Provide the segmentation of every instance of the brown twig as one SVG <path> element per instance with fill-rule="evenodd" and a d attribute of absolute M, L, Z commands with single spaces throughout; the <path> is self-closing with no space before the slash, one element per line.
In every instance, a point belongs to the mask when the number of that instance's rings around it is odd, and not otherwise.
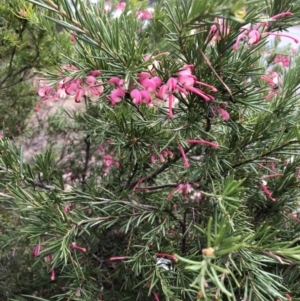
<path fill-rule="evenodd" d="M 233 94 L 232 93 L 230 89 L 218 74 L 215 70 L 211 64 L 211 63 L 207 57 L 201 49 L 199 49 L 199 51 L 202 56 L 204 60 L 211 70 L 223 85 L 229 94 L 232 100 L 234 100 Z"/>

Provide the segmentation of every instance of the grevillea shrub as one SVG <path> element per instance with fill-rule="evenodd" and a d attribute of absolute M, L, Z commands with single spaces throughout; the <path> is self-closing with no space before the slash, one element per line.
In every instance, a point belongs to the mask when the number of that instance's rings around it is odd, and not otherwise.
<path fill-rule="evenodd" d="M 72 122 L 64 131 L 75 131 L 74 141 L 83 148 L 73 148 L 72 160 L 67 156 L 58 156 L 51 149 L 37 156 L 31 165 L 23 160 L 23 150 L 16 149 L 7 138 L 0 141 L 1 196 L 8 203 L 7 210 L 14 218 L 9 230 L 4 229 L 2 257 L 15 258 L 22 270 L 23 283 L 9 264 L 5 268 L 19 283 L 2 293 L 3 299 L 24 300 L 240 300 L 246 301 L 287 300 L 300 300 L 299 285 L 300 246 L 299 188 L 299 76 L 298 39 L 290 36 L 291 46 L 282 50 L 277 40 L 289 34 L 285 30 L 300 21 L 300 6 L 298 1 L 246 1 L 221 0 L 211 1 L 189 0 L 159 1 L 150 7 L 144 2 L 98 2 L 94 4 L 85 1 L 29 0 L 39 7 L 39 14 L 32 14 L 31 18 L 38 17 L 45 22 L 56 22 L 69 36 L 73 50 L 70 54 L 61 47 L 64 60 L 51 69 L 46 67 L 39 80 L 37 110 L 59 100 L 78 104 L 78 112 L 54 118 L 51 125 L 61 129 L 66 118 Z M 86 110 L 79 109 L 84 104 Z"/>

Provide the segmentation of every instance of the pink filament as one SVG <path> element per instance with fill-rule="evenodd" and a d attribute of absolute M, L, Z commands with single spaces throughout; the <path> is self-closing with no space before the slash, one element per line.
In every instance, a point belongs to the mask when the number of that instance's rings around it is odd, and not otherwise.
<path fill-rule="evenodd" d="M 217 144 L 213 142 L 202 140 L 197 140 L 189 139 L 185 141 L 189 142 L 187 143 L 194 144 L 201 144 L 211 146 L 213 148 L 218 148 L 218 144 Z"/>
<path fill-rule="evenodd" d="M 271 19 L 275 20 L 276 19 L 287 16 L 291 16 L 294 15 L 290 12 L 282 12 L 284 13 L 280 13 L 271 17 Z"/>
<path fill-rule="evenodd" d="M 121 261 L 126 259 L 126 257 L 124 256 L 119 256 L 117 257 L 110 257 L 109 261 L 110 260 L 111 261 L 116 261 L 120 260 Z"/>
<path fill-rule="evenodd" d="M 184 165 L 186 168 L 189 168 L 190 166 L 185 153 L 183 148 L 179 143 L 179 149 L 183 159 Z"/>
<path fill-rule="evenodd" d="M 139 186 L 141 182 L 142 182 L 147 178 L 143 178 L 141 179 L 140 179 L 134 187 L 133 190 L 134 190 Z"/>
<path fill-rule="evenodd" d="M 152 293 L 154 297 L 155 301 L 160 301 L 160 300 L 156 292 L 154 290 Z"/>
<path fill-rule="evenodd" d="M 268 189 L 264 184 L 260 184 L 261 189 L 262 189 L 265 194 L 271 201 L 275 202 L 276 200 L 276 199 L 272 197 L 271 193 Z"/>
<path fill-rule="evenodd" d="M 210 89 L 214 92 L 217 92 L 218 91 L 215 87 L 208 84 L 202 82 L 196 81 L 197 84 L 203 86 L 204 86 Z"/>
<path fill-rule="evenodd" d="M 269 32 L 266 34 L 271 35 L 282 37 L 284 37 L 292 39 L 295 43 L 299 43 L 299 41 L 295 38 L 289 35 L 276 33 L 271 33 Z"/>
<path fill-rule="evenodd" d="M 55 279 L 55 272 L 53 268 L 51 270 L 51 280 L 54 281 Z"/>

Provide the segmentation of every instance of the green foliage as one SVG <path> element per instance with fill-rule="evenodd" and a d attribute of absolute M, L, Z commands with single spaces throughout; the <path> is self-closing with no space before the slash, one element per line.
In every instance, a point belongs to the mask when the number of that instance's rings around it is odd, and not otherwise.
<path fill-rule="evenodd" d="M 300 5 L 294 1 L 213 1 L 179 0 L 157 3 L 148 27 L 142 28 L 135 11 L 145 8 L 145 2 L 130 1 L 119 19 L 104 11 L 104 4 L 80 4 L 76 1 L 29 0 L 39 6 L 45 18 L 38 26 L 51 31 L 52 21 L 66 29 L 65 34 L 74 34 L 75 40 L 72 50 L 62 48 L 65 63 L 78 68 L 60 68 L 60 75 L 55 68 L 48 68 L 48 77 L 51 83 L 66 77 L 84 79 L 94 70 L 102 70 L 97 78 L 104 90 L 98 100 L 93 102 L 85 95 L 85 111 L 50 119 L 51 130 L 65 134 L 73 130 L 82 145 L 81 150 L 74 142 L 73 157 L 57 158 L 51 149 L 36 156 L 33 164 L 24 163 L 22 149 L 18 150 L 7 138 L 0 141 L 1 196 L 8 212 L 1 227 L 3 246 L 1 258 L 7 270 L 12 271 L 12 248 L 17 252 L 17 264 L 28 269 L 24 282 L 15 282 L 8 290 L 1 286 L 2 299 L 21 300 L 237 300 L 258 301 L 300 299 L 299 290 L 299 175 L 299 98 L 298 93 L 300 59 L 294 56 L 290 68 L 277 67 L 278 76 L 269 83 L 262 77 L 273 64 L 271 58 L 263 56 L 265 49 L 272 51 L 264 34 L 253 44 L 241 40 L 234 51 L 233 46 L 247 25 L 267 21 L 268 32 L 291 26 L 300 18 Z M 153 93 L 153 106 L 135 105 L 130 96 L 133 87 L 142 87 L 136 76 L 141 72 L 151 70 L 153 76 L 158 76 L 166 83 L 170 77 L 176 77 L 185 64 L 194 65 L 193 74 L 198 80 L 215 87 L 214 98 L 206 101 L 199 94 L 174 92 L 178 103 L 173 107 L 174 118 L 157 94 Z M 106 83 L 114 75 L 124 79 L 125 95 L 121 101 L 112 106 L 110 99 L 114 88 Z M 294 15 L 271 19 L 273 15 L 288 11 Z M 218 38 L 212 30 L 212 24 L 222 32 Z M 222 118 L 221 109 L 230 114 L 230 118 Z M 203 93 L 209 94 L 209 88 L 200 84 Z M 34 283 L 34 289 L 27 285 L 30 278 Z M 17 286 L 25 286 L 25 290 L 17 290 Z M 34 256 L 27 260 L 32 249 Z M 245 7 L 245 16 L 240 12 Z"/>
<path fill-rule="evenodd" d="M 35 106 L 36 100 L 36 92 L 32 87 L 37 71 L 43 68 L 50 68 L 55 63 L 59 63 L 61 56 L 59 49 L 59 45 L 63 43 L 66 53 L 68 53 L 69 36 L 68 39 L 64 34 L 57 38 L 59 44 L 55 44 L 55 26 L 51 25 L 51 34 L 42 28 L 37 16 L 39 11 L 31 4 L 18 0 L 9 1 L 5 0 L 0 3 L 0 64 L 1 68 L 0 85 L 0 130 L 2 134 L 5 132 L 7 136 L 13 137 L 18 135 L 25 130 L 27 120 Z"/>

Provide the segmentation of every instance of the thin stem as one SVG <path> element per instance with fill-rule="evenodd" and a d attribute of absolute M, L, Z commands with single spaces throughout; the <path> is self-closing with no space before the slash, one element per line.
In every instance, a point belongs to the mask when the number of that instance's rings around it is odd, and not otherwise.
<path fill-rule="evenodd" d="M 186 226 L 186 222 L 187 212 L 189 208 L 185 210 L 183 218 L 183 221 L 181 225 L 182 229 L 182 254 L 184 255 L 186 252 L 186 243 L 187 237 Z"/>
<path fill-rule="evenodd" d="M 244 161 L 231 166 L 231 170 L 232 169 L 242 166 L 242 165 L 250 163 L 262 158 L 268 156 L 274 152 L 284 148 L 289 145 L 295 144 L 300 142 L 299 141 L 293 140 L 291 141 L 290 141 L 267 152 L 256 156 L 256 157 Z"/>
<path fill-rule="evenodd" d="M 204 60 L 211 70 L 223 85 L 229 94 L 232 101 L 234 102 L 234 98 L 230 89 L 218 74 L 215 70 L 211 64 L 211 63 L 207 57 L 201 49 L 199 49 L 199 51 L 202 56 Z"/>
<path fill-rule="evenodd" d="M 140 189 L 144 191 L 150 190 L 154 191 L 152 190 L 158 190 L 171 187 L 177 187 L 178 185 L 178 183 L 168 183 L 170 184 L 157 185 L 153 186 L 149 186 L 140 188 Z M 139 189 L 139 188 L 136 188 L 137 192 Z"/>
<path fill-rule="evenodd" d="M 85 191 L 86 177 L 88 169 L 89 165 L 88 167 L 90 156 L 90 147 L 91 145 L 90 140 L 88 135 L 87 137 L 84 141 L 86 145 L 85 158 L 84 168 L 82 174 L 82 190 Z"/>
<path fill-rule="evenodd" d="M 136 173 L 138 169 L 138 163 L 135 163 L 135 165 L 131 175 L 128 180 L 125 186 L 125 189 L 129 187 L 132 180 Z"/>
<path fill-rule="evenodd" d="M 58 188 L 54 186 L 44 184 L 38 181 L 35 181 L 31 179 L 25 178 L 23 180 L 28 183 L 40 188 L 47 190 L 58 190 Z M 0 166 L 0 170 L 2 170 L 8 173 L 8 174 L 12 174 L 15 173 L 11 170 L 3 166 Z"/>

